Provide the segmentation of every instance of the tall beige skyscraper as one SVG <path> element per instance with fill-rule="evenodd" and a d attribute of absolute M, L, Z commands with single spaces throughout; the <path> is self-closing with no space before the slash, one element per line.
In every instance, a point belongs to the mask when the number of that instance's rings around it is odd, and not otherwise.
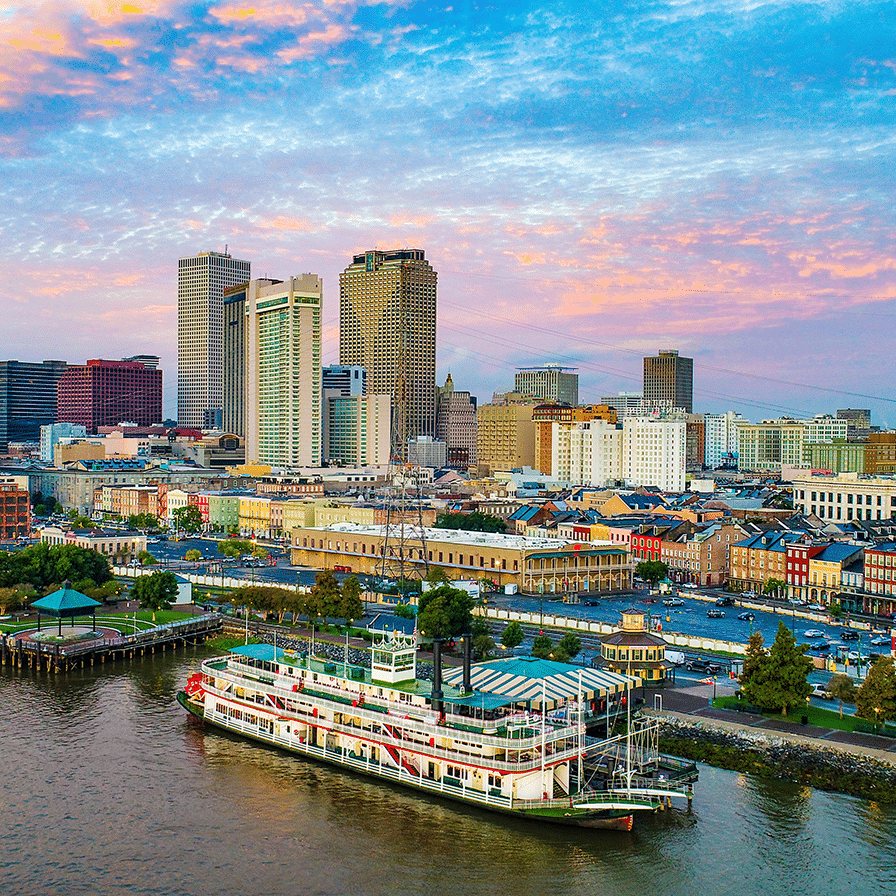
<path fill-rule="evenodd" d="M 340 276 L 340 364 L 359 365 L 367 369 L 367 394 L 389 393 L 394 406 L 401 403 L 400 371 L 401 349 L 404 344 L 405 397 L 406 414 L 402 431 L 394 434 L 397 439 L 434 434 L 436 413 L 436 387 L 435 383 L 437 274 L 420 249 L 372 250 L 356 256 Z"/>
<path fill-rule="evenodd" d="M 246 458 L 248 462 L 267 464 L 278 467 L 320 466 L 322 450 L 321 397 L 321 316 L 323 285 L 321 278 L 314 274 L 305 274 L 285 281 L 255 280 L 248 284 L 245 300 L 245 384 Z"/>
<path fill-rule="evenodd" d="M 205 252 L 178 261 L 178 421 L 180 425 L 198 428 L 216 428 L 222 425 L 223 347 L 223 293 L 225 289 L 248 281 L 250 277 L 250 262 L 236 259 L 225 253 Z"/>

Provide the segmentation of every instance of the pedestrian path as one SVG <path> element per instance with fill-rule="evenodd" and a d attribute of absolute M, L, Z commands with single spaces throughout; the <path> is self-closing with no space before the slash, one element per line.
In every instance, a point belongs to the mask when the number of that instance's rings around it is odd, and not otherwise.
<path fill-rule="evenodd" d="M 896 766 L 896 740 L 871 734 L 855 733 L 801 724 L 785 720 L 715 708 L 710 703 L 713 688 L 702 686 L 651 692 L 647 695 L 645 708 L 650 714 L 683 720 L 705 719 L 715 727 L 735 733 L 750 731 L 767 733 L 789 742 L 815 746 L 822 749 L 834 748 L 856 755 L 866 756 Z M 661 709 L 654 706 L 654 693 L 661 695 Z"/>

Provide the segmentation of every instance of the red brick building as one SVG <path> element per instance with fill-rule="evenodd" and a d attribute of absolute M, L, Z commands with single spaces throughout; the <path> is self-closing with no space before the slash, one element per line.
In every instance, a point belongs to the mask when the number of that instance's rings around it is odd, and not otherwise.
<path fill-rule="evenodd" d="M 58 382 L 57 421 L 85 425 L 89 434 L 96 434 L 100 426 L 113 426 L 123 421 L 132 422 L 140 426 L 148 426 L 159 423 L 162 418 L 162 370 L 148 368 L 140 362 L 96 360 L 88 360 L 86 364 L 69 366 Z"/>
<path fill-rule="evenodd" d="M 30 496 L 27 489 L 23 489 L 13 480 L 0 480 L 0 539 L 9 540 L 29 535 L 31 527 Z"/>

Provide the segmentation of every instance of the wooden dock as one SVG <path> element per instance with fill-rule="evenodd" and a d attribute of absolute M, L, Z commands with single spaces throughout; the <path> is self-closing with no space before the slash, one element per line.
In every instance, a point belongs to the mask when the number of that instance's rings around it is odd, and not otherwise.
<path fill-rule="evenodd" d="M 0 664 L 55 673 L 62 673 L 119 659 L 131 659 L 160 651 L 201 643 L 221 629 L 222 619 L 216 613 L 162 625 L 146 631 L 123 635 L 108 631 L 108 636 L 78 643 L 56 644 L 30 640 L 24 633 L 0 635 Z"/>

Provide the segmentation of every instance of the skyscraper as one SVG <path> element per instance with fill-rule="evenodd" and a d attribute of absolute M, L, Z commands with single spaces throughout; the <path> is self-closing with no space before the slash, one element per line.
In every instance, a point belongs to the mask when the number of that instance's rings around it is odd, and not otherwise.
<path fill-rule="evenodd" d="M 455 390 L 451 374 L 449 373 L 443 386 L 438 388 L 438 401 L 436 427 L 436 437 L 447 444 L 447 464 L 462 469 L 477 463 L 477 400 L 470 392 Z"/>
<path fill-rule="evenodd" d="M 70 365 L 61 377 L 58 384 L 57 421 L 83 425 L 89 434 L 95 434 L 100 426 L 113 425 L 127 421 L 144 427 L 162 422 L 162 370 L 149 368 L 140 362 L 93 359 L 82 365 Z"/>
<path fill-rule="evenodd" d="M 691 414 L 693 410 L 693 359 L 680 356 L 677 350 L 660 350 L 657 356 L 643 358 L 643 400 L 645 409 L 650 410 L 665 408 L 681 408 Z"/>
<path fill-rule="evenodd" d="M 515 376 L 514 391 L 524 395 L 528 395 L 546 401 L 565 403 L 573 407 L 578 405 L 578 373 L 570 372 L 576 369 L 557 364 L 547 364 L 542 367 L 520 368 Z"/>
<path fill-rule="evenodd" d="M 198 428 L 220 428 L 222 421 L 223 345 L 223 289 L 249 281 L 250 275 L 250 262 L 236 259 L 225 253 L 205 252 L 178 261 L 178 422 L 183 426 Z"/>
<path fill-rule="evenodd" d="M 9 442 L 38 442 L 40 438 L 40 426 L 56 422 L 57 398 L 57 388 L 59 379 L 67 367 L 67 362 L 55 360 L 33 363 L 10 360 L 0 362 L 0 450 L 7 450 Z"/>
<path fill-rule="evenodd" d="M 245 436 L 245 417 L 246 301 L 247 283 L 225 289 L 223 293 L 222 410 L 222 427 L 224 431 L 241 436 Z M 270 283 L 280 281 L 264 281 Z"/>
<path fill-rule="evenodd" d="M 245 305 L 246 350 L 245 373 L 246 461 L 277 466 L 320 466 L 322 446 L 321 409 L 321 312 L 323 287 L 322 280 L 316 274 L 305 274 L 282 282 L 255 279 L 247 285 Z"/>
<path fill-rule="evenodd" d="M 384 251 L 374 250 L 356 256 L 340 276 L 340 364 L 359 365 L 367 369 L 367 394 L 387 393 L 392 396 L 393 407 L 404 408 L 403 423 L 392 437 L 404 445 L 411 436 L 435 434 L 436 388 L 435 384 L 437 275 L 419 248 Z"/>

